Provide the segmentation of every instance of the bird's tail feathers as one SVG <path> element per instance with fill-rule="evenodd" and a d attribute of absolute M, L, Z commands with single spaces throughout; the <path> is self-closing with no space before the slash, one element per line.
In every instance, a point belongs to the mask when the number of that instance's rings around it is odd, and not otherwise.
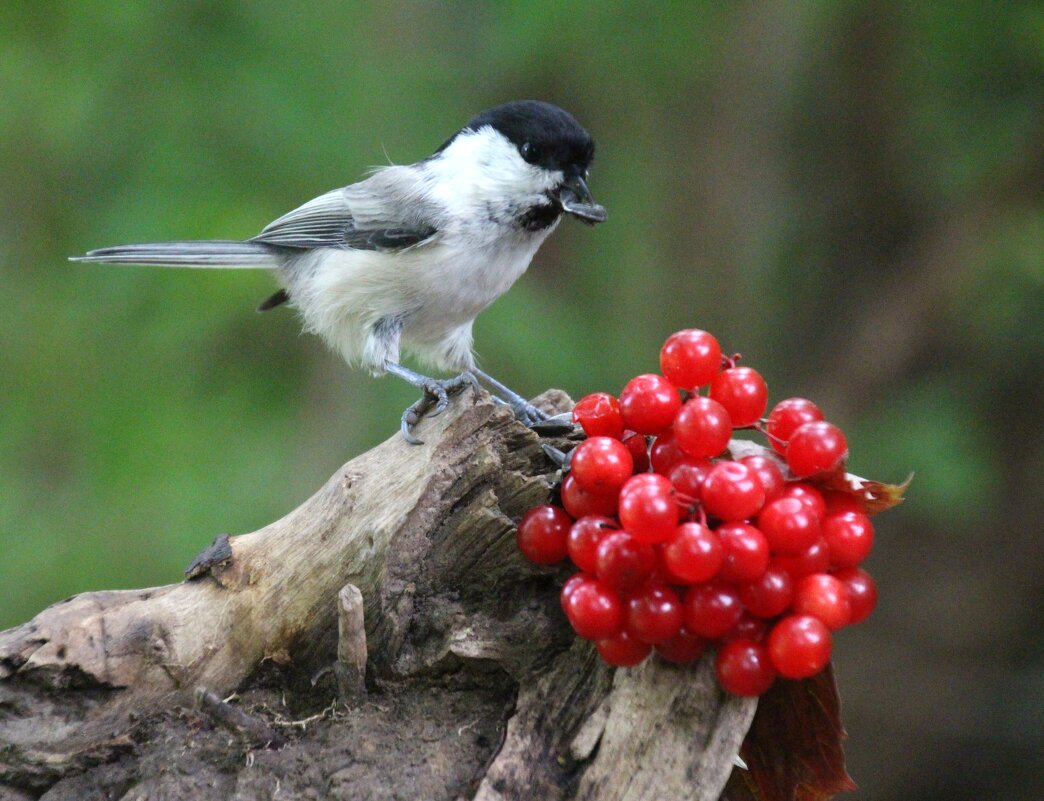
<path fill-rule="evenodd" d="M 231 240 L 204 240 L 200 241 L 178 241 L 115 246 L 93 250 L 81 256 L 71 257 L 70 261 L 155 266 L 210 268 L 275 268 L 282 262 L 279 253 L 273 247 L 260 243 Z"/>

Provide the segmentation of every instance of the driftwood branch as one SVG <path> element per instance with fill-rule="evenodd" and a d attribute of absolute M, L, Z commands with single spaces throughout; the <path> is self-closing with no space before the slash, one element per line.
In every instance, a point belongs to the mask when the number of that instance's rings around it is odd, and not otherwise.
<path fill-rule="evenodd" d="M 418 429 L 426 444 L 413 448 L 395 437 L 343 466 L 320 491 L 286 517 L 254 533 L 216 540 L 192 565 L 184 583 L 144 590 L 87 593 L 51 606 L 25 625 L 0 633 L 0 799 L 151 798 L 655 799 L 718 799 L 753 714 L 755 703 L 725 696 L 717 688 L 708 662 L 684 670 L 653 659 L 635 669 L 615 672 L 600 662 L 590 644 L 574 639 L 559 610 L 557 590 L 565 571 L 528 565 L 515 551 L 513 522 L 529 507 L 549 498 L 553 469 L 536 436 L 487 399 L 464 395 Z M 541 399 L 546 408 L 568 408 L 568 397 L 552 391 Z"/>

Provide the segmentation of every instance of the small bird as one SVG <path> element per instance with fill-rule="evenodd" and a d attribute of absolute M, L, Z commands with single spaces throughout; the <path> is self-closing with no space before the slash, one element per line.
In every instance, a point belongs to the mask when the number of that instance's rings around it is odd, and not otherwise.
<path fill-rule="evenodd" d="M 424 394 L 402 414 L 401 431 L 407 442 L 420 443 L 411 431 L 424 415 L 442 413 L 451 395 L 480 379 L 529 426 L 547 420 L 547 415 L 476 367 L 471 326 L 477 316 L 522 276 L 540 246 L 566 213 L 592 225 L 607 220 L 606 210 L 594 202 L 586 182 L 595 151 L 593 139 L 569 113 L 547 102 L 528 100 L 506 103 L 479 114 L 428 157 L 413 164 L 378 167 L 365 180 L 327 192 L 270 223 L 256 236 L 247 240 L 176 241 L 114 246 L 90 251 L 72 261 L 159 266 L 218 268 L 265 268 L 273 270 L 281 288 L 258 307 L 263 312 L 287 302 L 301 314 L 305 330 L 319 335 L 350 364 L 380 375 L 387 373 L 404 379 Z M 452 378 L 439 380 L 406 368 L 399 359 L 405 350 L 436 370 L 460 373 Z"/>

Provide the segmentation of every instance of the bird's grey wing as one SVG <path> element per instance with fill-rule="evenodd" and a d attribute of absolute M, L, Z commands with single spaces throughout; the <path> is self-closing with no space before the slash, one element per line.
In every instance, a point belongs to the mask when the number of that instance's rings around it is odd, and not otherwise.
<path fill-rule="evenodd" d="M 249 241 L 296 249 L 306 249 L 328 247 L 365 250 L 392 251 L 414 246 L 432 237 L 438 231 L 434 225 L 407 221 L 404 213 L 390 213 L 391 204 L 383 204 L 386 212 L 377 219 L 370 218 L 360 221 L 354 213 L 348 187 L 331 191 L 312 200 L 272 222 Z"/>

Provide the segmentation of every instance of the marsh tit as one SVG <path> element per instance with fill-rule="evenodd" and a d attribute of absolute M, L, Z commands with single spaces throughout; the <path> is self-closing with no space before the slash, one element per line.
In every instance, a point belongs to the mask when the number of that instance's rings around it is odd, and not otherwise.
<path fill-rule="evenodd" d="M 323 194 L 269 224 L 249 240 L 178 241 L 106 247 L 72 260 L 116 264 L 217 268 L 265 268 L 273 270 L 282 288 L 259 306 L 261 312 L 286 303 L 299 310 L 306 330 L 319 335 L 351 365 L 363 367 L 375 375 L 394 374 L 423 391 L 422 397 L 402 414 L 401 431 L 408 442 L 418 442 L 411 429 L 425 415 L 443 412 L 451 395 L 480 378 L 529 425 L 547 419 L 541 411 L 476 367 L 471 329 L 476 316 L 513 285 L 528 267 L 536 251 L 566 213 L 592 225 L 607 219 L 604 208 L 594 203 L 586 182 L 594 153 L 593 139 L 569 113 L 547 102 L 517 100 L 480 113 L 428 157 L 414 164 L 378 167 L 366 180 Z M 399 360 L 404 350 L 437 370 L 461 373 L 454 378 L 437 380 L 404 367 Z"/>

